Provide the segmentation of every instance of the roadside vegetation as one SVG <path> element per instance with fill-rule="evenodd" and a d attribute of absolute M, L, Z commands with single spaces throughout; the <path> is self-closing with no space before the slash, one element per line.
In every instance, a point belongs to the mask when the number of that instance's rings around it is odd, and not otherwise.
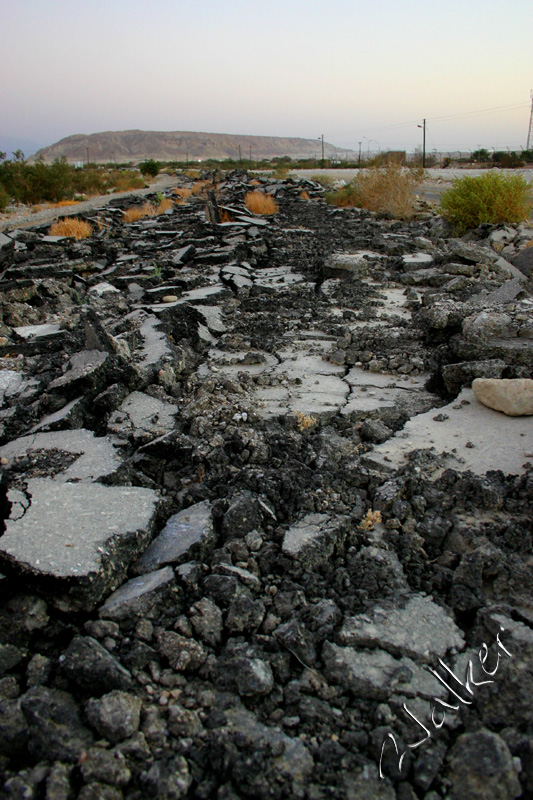
<path fill-rule="evenodd" d="M 420 169 L 405 169 L 399 164 L 391 161 L 383 167 L 373 167 L 360 173 L 347 185 L 336 191 L 327 192 L 325 196 L 326 201 L 338 207 L 353 207 L 364 208 L 379 214 L 397 219 L 410 219 L 415 213 L 416 190 L 426 174 Z"/>
<path fill-rule="evenodd" d="M 26 162 L 22 153 L 18 151 L 11 160 L 5 159 L 5 153 L 0 153 L 0 211 L 4 211 L 9 203 L 32 205 L 46 203 L 57 203 L 89 196 L 102 195 L 112 191 L 125 191 L 146 187 L 146 181 L 137 170 L 102 167 L 91 165 L 78 169 L 67 163 L 65 159 L 56 160 L 51 165 L 40 161 L 30 164 Z"/>
<path fill-rule="evenodd" d="M 441 212 L 454 226 L 458 234 L 462 234 L 466 231 L 482 224 L 518 223 L 528 219 L 531 212 L 531 186 L 522 176 L 488 172 L 478 177 L 464 177 L 455 179 L 450 189 L 441 196 Z"/>

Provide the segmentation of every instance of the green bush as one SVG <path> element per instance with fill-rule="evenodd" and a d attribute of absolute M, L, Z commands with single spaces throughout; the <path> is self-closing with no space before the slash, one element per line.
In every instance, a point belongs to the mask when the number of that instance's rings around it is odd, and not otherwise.
<path fill-rule="evenodd" d="M 150 159 L 143 162 L 138 166 L 142 174 L 154 177 L 158 175 L 160 168 L 160 164 L 152 159 Z"/>
<path fill-rule="evenodd" d="M 5 210 L 9 202 L 9 196 L 5 189 L 4 189 L 2 185 L 0 185 L 0 212 L 6 211 Z"/>
<path fill-rule="evenodd" d="M 454 180 L 451 188 L 441 196 L 441 209 L 443 216 L 452 222 L 458 234 L 462 234 L 469 229 L 477 227 L 483 223 L 495 224 L 506 223 L 518 223 L 529 218 L 531 210 L 531 185 L 520 175 L 508 175 L 490 172 L 478 177 L 465 176 Z"/>

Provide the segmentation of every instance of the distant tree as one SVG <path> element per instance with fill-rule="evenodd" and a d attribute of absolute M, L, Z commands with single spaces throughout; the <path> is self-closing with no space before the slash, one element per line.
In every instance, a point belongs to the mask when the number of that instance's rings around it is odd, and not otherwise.
<path fill-rule="evenodd" d="M 159 172 L 160 168 L 160 163 L 152 159 L 150 159 L 143 162 L 139 165 L 140 170 L 143 175 L 147 175 L 153 177 L 157 176 Z"/>
<path fill-rule="evenodd" d="M 524 163 L 521 156 L 520 156 L 514 151 L 497 151 L 493 153 L 492 159 L 494 163 L 503 168 L 513 168 L 522 167 Z"/>
<path fill-rule="evenodd" d="M 472 155 L 472 159 L 476 162 L 480 163 L 482 162 L 486 162 L 490 160 L 490 154 L 488 150 L 484 148 L 478 149 L 480 150 L 473 151 Z"/>

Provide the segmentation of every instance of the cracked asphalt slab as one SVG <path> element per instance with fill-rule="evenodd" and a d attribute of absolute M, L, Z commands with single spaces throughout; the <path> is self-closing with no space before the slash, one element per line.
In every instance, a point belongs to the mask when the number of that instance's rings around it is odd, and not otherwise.
<path fill-rule="evenodd" d="M 0 766 L 6 797 L 146 798 L 398 798 L 481 797 L 528 797 L 533 790 L 530 740 L 533 650 L 531 580 L 533 449 L 530 417 L 511 418 L 479 404 L 469 387 L 476 377 L 530 378 L 533 368 L 531 283 L 508 268 L 531 240 L 529 228 L 477 230 L 468 241 L 451 239 L 440 219 L 422 208 L 412 223 L 381 219 L 360 209 L 331 209 L 313 181 L 260 179 L 260 188 L 276 196 L 280 212 L 268 218 L 252 218 L 242 203 L 251 181 L 245 173 L 230 173 L 217 181 L 217 202 L 235 216 L 232 223 L 210 224 L 202 194 L 147 222 L 124 225 L 121 212 L 135 197 L 118 198 L 99 211 L 105 227 L 87 241 L 49 240 L 45 226 L 8 230 L 0 241 L 0 456 L 2 468 L 0 503 L 6 529 L 0 540 Z M 438 730 L 432 723 L 432 708 L 458 705 Z M 420 739 L 421 723 L 432 733 L 422 748 L 407 747 Z M 473 662 L 474 697 L 461 676 Z M 483 662 L 494 671 L 491 684 L 483 684 Z M 499 640 L 513 655 L 503 659 Z"/>

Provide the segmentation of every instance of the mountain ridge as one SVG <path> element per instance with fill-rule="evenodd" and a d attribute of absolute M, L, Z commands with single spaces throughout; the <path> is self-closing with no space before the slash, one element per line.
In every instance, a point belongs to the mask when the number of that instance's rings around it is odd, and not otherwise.
<path fill-rule="evenodd" d="M 162 161 L 196 161 L 208 159 L 229 159 L 258 160 L 287 156 L 294 158 L 322 158 L 322 145 L 320 139 L 308 139 L 300 137 L 282 137 L 183 131 L 148 131 L 134 129 L 125 131 L 108 131 L 90 134 L 73 134 L 37 151 L 31 160 L 51 161 L 65 156 L 68 162 L 116 162 L 139 161 L 151 158 Z M 337 147 L 324 141 L 324 157 L 329 158 L 354 152 Z"/>

